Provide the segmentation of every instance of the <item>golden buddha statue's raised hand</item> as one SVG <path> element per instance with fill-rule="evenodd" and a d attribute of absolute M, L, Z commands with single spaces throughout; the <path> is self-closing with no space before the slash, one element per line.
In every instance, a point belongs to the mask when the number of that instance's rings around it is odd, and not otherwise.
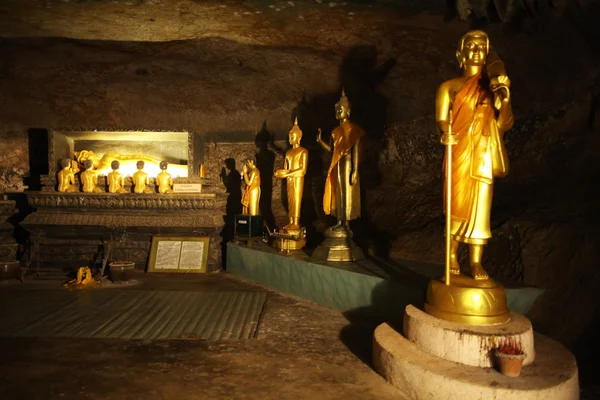
<path fill-rule="evenodd" d="M 93 169 L 93 164 L 91 160 L 84 161 L 84 167 L 87 169 L 80 174 L 83 187 L 83 192 L 88 193 L 100 193 L 104 191 L 97 187 L 98 181 L 97 173 Z"/>
<path fill-rule="evenodd" d="M 325 213 L 336 217 L 338 222 L 332 229 L 348 229 L 349 221 L 360 217 L 361 208 L 360 189 L 360 183 L 358 170 L 361 159 L 365 133 L 362 128 L 350 120 L 351 109 L 349 101 L 343 90 L 341 97 L 335 106 L 336 118 L 341 124 L 332 131 L 332 145 L 324 142 L 321 137 L 321 130 L 318 130 L 317 141 L 325 150 L 333 153 L 331 163 L 327 175 L 323 204 Z"/>
<path fill-rule="evenodd" d="M 120 166 L 119 161 L 113 160 L 111 164 L 112 171 L 107 175 L 108 187 L 108 191 L 111 193 L 125 193 L 129 192 L 124 188 L 124 179 L 122 175 L 118 170 Z"/>
<path fill-rule="evenodd" d="M 58 192 L 78 192 L 78 186 L 75 185 L 75 176 L 73 171 L 71 167 L 71 160 L 67 159 L 62 159 L 61 164 L 62 170 L 58 174 Z"/>
<path fill-rule="evenodd" d="M 160 161 L 160 167 L 162 171 L 158 174 L 156 178 L 156 182 L 158 187 L 158 192 L 162 194 L 174 192 L 172 191 L 173 181 L 171 176 L 166 170 L 169 164 L 165 161 Z"/>
<path fill-rule="evenodd" d="M 308 160 L 308 150 L 300 146 L 302 136 L 302 132 L 299 127 L 297 117 L 293 126 L 289 133 L 289 142 L 293 147 L 286 152 L 284 164 L 284 168 L 275 171 L 274 176 L 281 179 L 286 179 L 286 183 L 288 207 L 289 224 L 282 228 L 285 231 L 298 231 L 300 228 L 300 221 L 301 205 L 303 193 L 304 179 L 307 170 Z"/>
<path fill-rule="evenodd" d="M 243 209 L 242 214 L 253 216 L 259 215 L 259 204 L 261 192 L 261 188 L 260 186 L 261 182 L 260 173 L 253 160 L 248 159 L 242 170 L 242 177 L 246 185 L 246 187 L 242 197 L 242 201 Z"/>
<path fill-rule="evenodd" d="M 506 75 L 503 64 L 494 51 L 490 48 L 488 36 L 484 31 L 469 31 L 461 38 L 456 55 L 463 72 L 461 76 L 442 83 L 436 94 L 436 116 L 437 124 L 442 133 L 441 142 L 446 145 L 452 145 L 451 180 L 451 196 L 448 200 L 444 189 L 444 201 L 450 201 L 450 249 L 450 272 L 455 275 L 461 274 L 456 253 L 460 242 L 468 244 L 471 275 L 478 280 L 488 279 L 488 275 L 481 264 L 483 247 L 491 236 L 490 219 L 494 178 L 505 176 L 508 172 L 508 159 L 503 140 L 503 133 L 512 127 L 513 117 L 510 100 L 510 81 Z"/>

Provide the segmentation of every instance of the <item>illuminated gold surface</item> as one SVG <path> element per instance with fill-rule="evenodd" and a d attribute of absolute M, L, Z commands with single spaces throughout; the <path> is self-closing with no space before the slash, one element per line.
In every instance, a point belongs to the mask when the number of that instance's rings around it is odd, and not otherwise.
<path fill-rule="evenodd" d="M 271 234 L 274 239 L 273 243 L 273 247 L 282 251 L 288 251 L 301 250 L 306 244 L 306 237 L 304 229 L 292 229 L 284 231 L 284 235 L 278 235 L 278 233 Z"/>
<path fill-rule="evenodd" d="M 342 224 L 342 228 L 334 229 L 328 229 L 325 233 L 325 239 L 321 245 L 316 248 L 312 255 L 312 259 L 319 261 L 344 262 L 350 262 L 364 259 L 364 255 L 362 251 L 352 240 L 353 233 Z"/>
<path fill-rule="evenodd" d="M 166 170 L 168 165 L 164 160 L 160 164 L 160 168 L 163 170 L 156 176 L 156 183 L 158 187 L 158 192 L 161 194 L 169 193 L 173 193 L 172 187 L 173 185 L 173 181 L 171 176 Z"/>
<path fill-rule="evenodd" d="M 99 193 L 104 191 L 97 187 L 98 181 L 97 172 L 90 167 L 89 162 L 87 162 L 86 167 L 87 169 L 80 174 L 80 177 L 82 182 L 83 192 L 88 193 Z"/>
<path fill-rule="evenodd" d="M 307 170 L 308 160 L 308 150 L 300 146 L 302 136 L 302 132 L 299 127 L 296 117 L 293 128 L 289 131 L 289 142 L 293 147 L 285 153 L 284 168 L 275 171 L 274 176 L 281 179 L 286 179 L 286 183 L 288 207 L 289 224 L 283 227 L 282 229 L 289 232 L 302 229 L 299 222 L 301 210 L 301 205 L 303 193 L 304 179 Z"/>
<path fill-rule="evenodd" d="M 450 202 L 451 206 L 451 222 L 450 231 L 454 242 L 461 242 L 469 244 L 471 273 L 475 279 L 487 279 L 488 276 L 481 264 L 482 247 L 491 236 L 490 225 L 490 214 L 493 191 L 493 178 L 506 176 L 508 172 L 508 160 L 503 141 L 503 133 L 512 127 L 513 121 L 509 89 L 510 81 L 506 75 L 503 65 L 495 52 L 488 51 L 489 45 L 487 35 L 481 31 L 469 31 L 460 41 L 457 57 L 463 70 L 463 75 L 445 82 L 439 88 L 436 97 L 436 115 L 438 126 L 442 133 L 442 143 L 457 142 L 453 147 L 451 176 L 452 186 Z M 456 259 L 457 243 L 450 246 L 453 273 L 459 273 L 459 267 Z M 482 74 L 493 74 L 489 79 L 489 85 L 483 86 Z M 452 127 L 449 123 L 450 111 L 452 115 Z M 489 62 L 490 68 L 484 71 Z"/>
<path fill-rule="evenodd" d="M 93 278 L 90 268 L 86 266 L 87 267 L 80 267 L 77 272 L 77 278 L 63 285 L 65 288 L 72 289 L 80 289 L 98 287 L 100 286 L 99 282 L 95 281 Z"/>
<path fill-rule="evenodd" d="M 109 193 L 126 193 L 129 191 L 123 188 L 124 184 L 124 180 L 123 176 L 119 171 L 120 163 L 116 160 L 111 163 L 111 167 L 113 171 L 107 175 L 108 189 Z"/>
<path fill-rule="evenodd" d="M 151 177 L 155 177 L 161 172 L 160 165 L 160 160 L 141 154 L 121 154 L 114 152 L 108 152 L 100 156 L 96 155 L 93 151 L 87 150 L 82 150 L 73 154 L 78 164 L 82 164 L 87 160 L 92 160 L 95 169 L 99 175 L 106 175 L 112 171 L 111 164 L 115 160 L 120 162 L 120 168 L 125 176 L 131 176 L 135 173 L 137 169 L 136 165 L 137 161 L 141 160 L 145 162 L 146 173 Z M 187 165 L 183 165 L 171 164 L 170 167 L 176 176 L 183 177 L 188 177 L 188 169 Z"/>
<path fill-rule="evenodd" d="M 490 219 L 494 178 L 507 176 L 508 170 L 508 159 L 503 141 L 503 133 L 512 127 L 513 119 L 510 96 L 510 81 L 506 74 L 503 63 L 490 46 L 487 34 L 482 31 L 469 31 L 461 38 L 456 55 L 463 72 L 462 76 L 444 82 L 438 89 L 436 96 L 436 120 L 441 133 L 441 142 L 447 146 L 444 164 L 447 180 L 444 185 L 444 200 L 447 211 L 447 242 L 446 249 L 447 271 L 444 284 L 432 280 L 428 293 L 426 311 L 440 318 L 474 324 L 498 323 L 507 317 L 505 290 L 491 280 L 482 265 L 483 247 L 491 236 Z M 465 281 L 460 273 L 457 253 L 460 241 L 469 245 L 469 264 L 473 282 Z M 494 287 L 475 285 L 479 282 L 493 282 Z"/>
<path fill-rule="evenodd" d="M 62 163 L 67 165 L 63 167 L 63 168 L 58 174 L 58 192 L 76 192 L 79 190 L 75 183 L 75 178 L 73 170 L 71 168 L 71 163 Z"/>
<path fill-rule="evenodd" d="M 133 174 L 132 178 L 134 185 L 134 193 L 153 193 L 153 190 L 147 187 L 149 180 L 148 174 L 143 171 L 144 166 L 145 166 L 143 161 L 138 161 L 136 166 L 139 170 Z"/>
<path fill-rule="evenodd" d="M 360 179 L 358 171 L 363 144 L 361 138 L 365 135 L 365 131 L 349 119 L 351 112 L 350 104 L 343 90 L 342 95 L 335 107 L 336 119 L 341 122 L 339 126 L 332 131 L 332 146 L 321 139 L 321 130 L 318 131 L 317 142 L 327 151 L 332 153 L 332 159 L 327 175 L 323 200 L 323 208 L 326 214 L 335 216 L 338 224 L 330 229 L 347 229 L 349 221 L 360 217 Z"/>
<path fill-rule="evenodd" d="M 259 215 L 259 204 L 261 192 L 260 183 L 260 173 L 253 160 L 247 160 L 247 161 L 243 168 L 243 174 L 242 176 L 246 186 L 241 202 L 243 206 L 243 214 L 252 216 Z"/>
<path fill-rule="evenodd" d="M 429 314 L 438 318 L 466 324 L 478 324 L 476 325 L 503 323 L 509 321 L 509 311 L 507 307 L 506 294 L 503 287 L 491 279 L 483 280 L 477 280 L 461 274 L 453 276 L 451 285 L 446 285 L 442 280 L 432 280 L 429 285 L 427 293 L 427 303 L 424 310 Z"/>

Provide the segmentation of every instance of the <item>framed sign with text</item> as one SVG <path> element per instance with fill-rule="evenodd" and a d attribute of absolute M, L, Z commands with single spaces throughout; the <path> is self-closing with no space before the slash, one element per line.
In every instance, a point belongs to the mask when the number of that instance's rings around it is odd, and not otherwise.
<path fill-rule="evenodd" d="M 205 273 L 207 270 L 209 243 L 209 237 L 191 236 L 153 236 L 147 272 L 182 273 Z"/>

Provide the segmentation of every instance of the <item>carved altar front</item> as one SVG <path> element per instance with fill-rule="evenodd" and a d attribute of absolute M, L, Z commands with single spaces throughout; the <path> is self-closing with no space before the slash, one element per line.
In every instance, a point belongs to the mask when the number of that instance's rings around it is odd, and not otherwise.
<path fill-rule="evenodd" d="M 58 192 L 56 175 L 61 158 L 71 158 L 78 149 L 78 140 L 100 155 L 107 144 L 102 142 L 101 138 L 114 145 L 119 139 L 128 142 L 119 148 L 142 152 L 148 145 L 148 141 L 140 140 L 137 148 L 131 139 L 136 137 L 157 140 L 161 137 L 160 133 L 139 132 L 136 136 L 131 134 L 104 132 L 100 135 L 94 131 L 87 137 L 84 131 L 49 131 L 49 174 L 42 177 L 42 190 L 26 192 L 29 205 L 37 210 L 25 218 L 20 224 L 29 232 L 34 264 L 39 260 L 43 267 L 54 267 L 69 268 L 88 265 L 110 241 L 112 250 L 110 261 L 121 260 L 134 261 L 138 269 L 145 268 L 150 252 L 152 236 L 198 236 L 209 237 L 208 272 L 221 269 L 221 232 L 224 222 L 226 195 L 218 178 L 202 178 L 198 176 L 197 153 L 195 149 L 195 135 L 186 132 L 178 133 L 168 133 L 165 138 L 188 139 L 184 146 L 180 143 L 153 147 L 154 151 L 162 149 L 172 152 L 174 147 L 187 149 L 186 157 L 179 157 L 179 165 L 187 165 L 188 173 L 183 176 L 173 176 L 175 182 L 202 184 L 202 193 L 176 193 L 162 194 Z M 131 177 L 125 174 L 125 188 L 131 191 Z M 105 188 L 104 177 L 99 173 L 98 187 Z M 168 154 L 152 154 L 159 159 L 167 158 Z M 58 149 L 68 149 L 59 154 Z M 155 183 L 151 177 L 150 186 Z"/>

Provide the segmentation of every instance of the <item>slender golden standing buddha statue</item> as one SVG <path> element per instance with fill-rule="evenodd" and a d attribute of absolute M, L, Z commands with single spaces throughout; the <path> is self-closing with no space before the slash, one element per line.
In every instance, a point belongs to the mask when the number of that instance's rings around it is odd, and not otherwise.
<path fill-rule="evenodd" d="M 286 183 L 288 207 L 289 224 L 283 227 L 283 230 L 291 231 L 300 229 L 300 218 L 304 184 L 304 177 L 307 171 L 308 159 L 308 150 L 300 146 L 302 136 L 302 132 L 299 127 L 297 117 L 293 126 L 289 133 L 289 142 L 292 148 L 286 152 L 284 164 L 284 168 L 275 171 L 275 177 L 282 179 L 286 179 Z"/>
<path fill-rule="evenodd" d="M 302 132 L 298 125 L 297 117 L 288 135 L 289 143 L 293 147 L 286 152 L 284 163 L 284 168 L 275 171 L 274 176 L 281 179 L 286 179 L 286 183 L 289 223 L 278 232 L 274 233 L 273 237 L 277 239 L 273 243 L 274 247 L 282 250 L 300 250 L 306 245 L 305 230 L 300 224 L 301 207 L 303 195 L 304 181 L 308 164 L 308 150 L 300 146 L 302 136 Z"/>
<path fill-rule="evenodd" d="M 156 178 L 156 182 L 158 187 L 158 192 L 162 194 L 168 193 L 172 193 L 173 180 L 170 174 L 166 171 L 168 167 L 168 163 L 165 161 L 160 161 L 160 167 L 162 171 L 158 174 Z"/>
<path fill-rule="evenodd" d="M 363 152 L 365 132 L 360 126 L 350 120 L 351 108 L 350 103 L 343 89 L 341 98 L 335 105 L 336 118 L 341 124 L 332 131 L 332 145 L 324 142 L 321 137 L 321 128 L 318 132 L 317 141 L 326 151 L 332 152 L 332 160 L 327 175 L 323 200 L 323 208 L 325 213 L 336 217 L 338 223 L 325 232 L 326 240 L 313 254 L 313 258 L 331 261 L 354 261 L 364 257 L 359 248 L 351 241 L 352 233 L 349 226 L 349 221 L 360 217 L 361 211 L 360 185 L 359 166 Z"/>
<path fill-rule="evenodd" d="M 241 202 L 243 206 L 242 214 L 253 216 L 259 215 L 259 204 L 261 192 L 260 184 L 261 182 L 260 173 L 253 160 L 247 159 L 245 166 L 244 164 L 242 177 L 246 185 Z"/>
<path fill-rule="evenodd" d="M 67 159 L 62 159 L 61 164 L 62 170 L 58 174 L 58 192 L 78 192 L 78 188 L 75 184 L 75 176 L 73 171 L 71 167 L 71 160 Z"/>
<path fill-rule="evenodd" d="M 139 160 L 136 164 L 138 171 L 134 173 L 132 177 L 134 185 L 134 193 L 153 193 L 152 189 L 147 187 L 149 181 L 148 174 L 143 171 L 144 165 L 145 165 L 144 161 Z"/>
<path fill-rule="evenodd" d="M 93 164 L 91 160 L 84 161 L 84 167 L 87 169 L 80 174 L 83 187 L 83 192 L 88 193 L 99 193 L 104 191 L 97 187 L 98 181 L 97 173 L 93 168 Z"/>
<path fill-rule="evenodd" d="M 116 160 L 111 161 L 111 167 L 113 171 L 107 175 L 108 185 L 108 191 L 111 193 L 127 193 L 128 191 L 124 187 L 124 179 L 122 174 L 118 170 L 121 164 Z"/>
<path fill-rule="evenodd" d="M 444 200 L 451 213 L 447 216 L 449 237 L 447 241 L 447 273 L 444 284 L 433 280 L 428 291 L 428 303 L 425 309 L 432 315 L 461 322 L 479 324 L 505 322 L 508 318 L 505 290 L 490 278 L 482 266 L 483 247 L 491 236 L 490 219 L 494 178 L 507 176 L 508 170 L 508 159 L 502 136 L 513 124 L 510 94 L 510 81 L 506 74 L 503 63 L 491 48 L 487 34 L 481 30 L 468 31 L 460 40 L 456 55 L 463 72 L 462 76 L 446 81 L 439 87 L 436 97 L 436 118 L 438 126 L 442 133 L 441 142 L 448 147 L 444 163 L 444 171 L 449 174 L 444 189 Z M 457 250 L 461 242 L 469 245 L 469 262 L 472 278 L 462 275 L 457 257 Z"/>

